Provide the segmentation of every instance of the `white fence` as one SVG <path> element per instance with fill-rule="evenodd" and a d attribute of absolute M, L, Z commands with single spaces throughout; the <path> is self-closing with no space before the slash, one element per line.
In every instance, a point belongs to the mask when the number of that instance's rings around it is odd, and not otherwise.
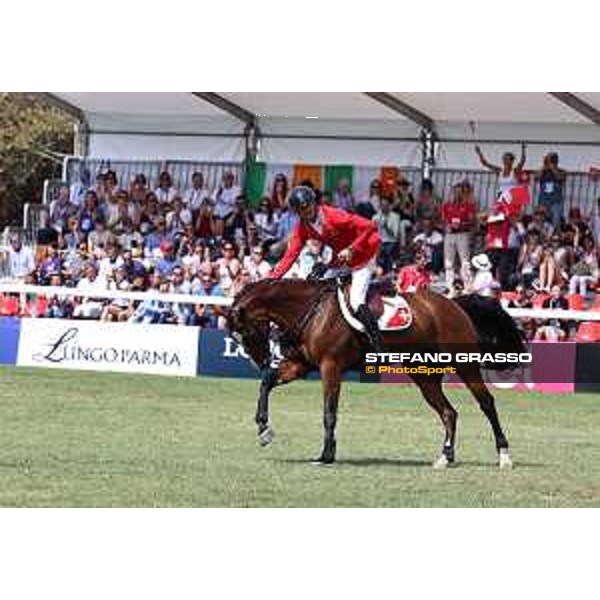
<path fill-rule="evenodd" d="M 209 297 L 190 294 L 165 294 L 151 291 L 139 292 L 129 292 L 114 290 L 104 290 L 96 291 L 84 290 L 76 288 L 27 285 L 10 283 L 0 283 L 0 293 L 7 294 L 32 295 L 50 297 L 69 298 L 92 297 L 96 299 L 116 300 L 118 299 L 138 301 L 153 300 L 159 300 L 164 303 L 173 304 L 210 305 L 217 306 L 231 306 L 233 299 L 224 297 Z"/>
<path fill-rule="evenodd" d="M 132 292 L 105 290 L 92 292 L 75 288 L 35 286 L 19 284 L 8 282 L 0 282 L 0 294 L 18 294 L 23 297 L 28 294 L 50 297 L 93 297 L 99 299 L 113 300 L 120 299 L 139 301 L 154 299 L 166 303 L 196 305 L 232 306 L 232 299 L 225 297 L 209 297 L 190 294 L 163 294 L 156 292 Z M 507 309 L 508 313 L 515 319 L 527 319 L 531 318 L 540 320 L 553 319 L 588 322 L 595 321 L 600 321 L 600 311 L 569 311 L 546 309 Z"/>

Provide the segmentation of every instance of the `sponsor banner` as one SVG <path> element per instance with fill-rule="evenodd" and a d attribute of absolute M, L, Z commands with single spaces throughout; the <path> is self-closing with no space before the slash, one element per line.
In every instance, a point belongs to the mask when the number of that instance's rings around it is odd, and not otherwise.
<path fill-rule="evenodd" d="M 250 360 L 241 345 L 222 331 L 216 330 L 202 330 L 200 334 L 199 349 L 199 359 L 198 374 L 204 376 L 246 378 L 258 378 L 258 370 Z"/>
<path fill-rule="evenodd" d="M 21 321 L 19 319 L 7 318 L 0 318 L 0 364 L 11 365 L 16 365 L 21 325 Z"/>
<path fill-rule="evenodd" d="M 200 332 L 199 349 L 198 374 L 204 376 L 243 378 L 259 378 L 258 370 L 239 343 L 222 331 L 214 330 L 204 330 Z M 360 377 L 360 371 L 345 373 L 344 379 L 348 381 L 358 381 Z M 276 359 L 281 358 L 278 345 L 272 341 L 271 351 Z M 306 379 L 319 379 L 318 371 L 309 375 Z"/>
<path fill-rule="evenodd" d="M 148 325 L 96 322 L 31 319 L 22 321 L 17 364 L 23 366 L 83 370 L 139 373 L 180 376 L 196 376 L 198 352 L 198 328 L 167 325 Z"/>
<path fill-rule="evenodd" d="M 600 392 L 600 343 L 590 343 L 588 344 L 578 344 L 576 355 L 576 392 Z"/>

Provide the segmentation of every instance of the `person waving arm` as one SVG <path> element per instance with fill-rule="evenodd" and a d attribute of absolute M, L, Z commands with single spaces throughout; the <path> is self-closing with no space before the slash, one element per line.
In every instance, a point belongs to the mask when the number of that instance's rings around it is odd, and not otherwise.
<path fill-rule="evenodd" d="M 502 171 L 501 167 L 491 164 L 485 157 L 479 145 L 475 146 L 475 151 L 479 158 L 481 164 L 486 168 L 494 172 L 499 173 Z"/>

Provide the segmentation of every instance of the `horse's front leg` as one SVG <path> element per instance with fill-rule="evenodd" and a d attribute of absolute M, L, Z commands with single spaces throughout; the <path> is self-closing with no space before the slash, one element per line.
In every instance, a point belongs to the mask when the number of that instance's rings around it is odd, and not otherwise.
<path fill-rule="evenodd" d="M 276 385 L 279 378 L 278 369 L 268 366 L 261 371 L 262 378 L 259 397 L 257 403 L 256 422 L 258 429 L 259 442 L 262 447 L 269 446 L 273 441 L 274 435 L 269 420 L 269 399 L 271 391 Z"/>
<path fill-rule="evenodd" d="M 262 446 L 268 446 L 273 442 L 274 434 L 270 424 L 269 415 L 269 400 L 271 391 L 276 387 L 287 384 L 303 377 L 309 372 L 309 366 L 305 363 L 298 359 L 284 358 L 279 364 L 278 368 L 268 367 L 264 368 L 261 372 L 262 380 L 256 415 L 256 421 L 258 428 L 259 441 Z"/>
<path fill-rule="evenodd" d="M 321 366 L 321 373 L 324 396 L 324 438 L 322 452 L 320 458 L 315 462 L 318 464 L 333 464 L 336 459 L 336 440 L 335 433 L 337 421 L 337 415 L 341 381 L 341 374 L 340 370 L 336 364 L 332 362 L 324 362 Z"/>

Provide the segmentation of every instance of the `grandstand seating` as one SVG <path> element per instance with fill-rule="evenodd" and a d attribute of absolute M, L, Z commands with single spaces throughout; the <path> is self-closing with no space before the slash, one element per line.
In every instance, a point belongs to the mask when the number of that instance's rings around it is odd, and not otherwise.
<path fill-rule="evenodd" d="M 544 293 L 540 293 L 535 296 L 532 301 L 533 308 L 538 309 L 544 308 L 543 307 L 543 305 L 545 301 L 546 300 L 550 297 L 549 295 Z"/>
<path fill-rule="evenodd" d="M 586 309 L 585 304 L 585 299 L 582 295 L 578 294 L 568 295 L 567 299 L 569 303 L 569 309 L 575 311 L 583 311 Z"/>

